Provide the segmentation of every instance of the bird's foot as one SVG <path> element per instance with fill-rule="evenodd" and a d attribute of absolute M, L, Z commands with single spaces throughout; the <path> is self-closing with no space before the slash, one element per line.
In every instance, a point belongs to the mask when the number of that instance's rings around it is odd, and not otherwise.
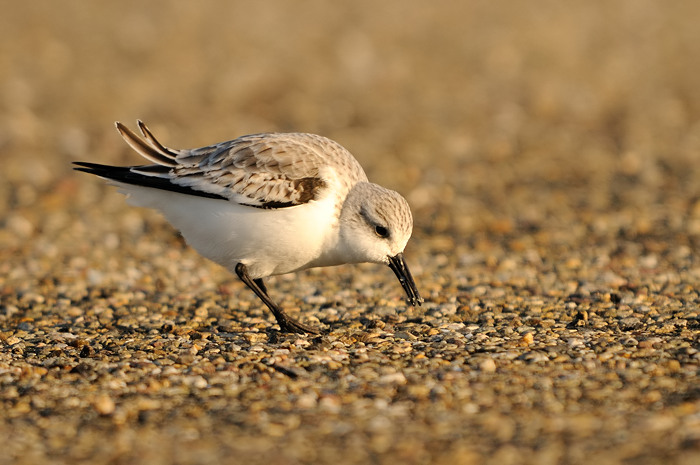
<path fill-rule="evenodd" d="M 311 334 L 315 335 L 321 333 L 318 329 L 305 325 L 295 320 L 284 313 L 280 313 L 279 315 L 276 314 L 275 316 L 280 327 L 281 332 L 288 333 L 307 334 Z"/>

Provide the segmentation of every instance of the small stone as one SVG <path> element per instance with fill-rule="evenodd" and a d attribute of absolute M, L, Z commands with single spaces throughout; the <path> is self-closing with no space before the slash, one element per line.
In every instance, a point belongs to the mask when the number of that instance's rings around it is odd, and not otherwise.
<path fill-rule="evenodd" d="M 627 317 L 619 320 L 618 324 L 623 331 L 628 331 L 636 329 L 642 326 L 642 323 L 640 319 L 635 317 Z"/>
<path fill-rule="evenodd" d="M 415 340 L 418 338 L 412 334 L 404 331 L 400 331 L 395 333 L 394 332 L 394 337 L 400 339 L 411 340 Z"/>
<path fill-rule="evenodd" d="M 677 373 L 681 371 L 681 365 L 679 361 L 677 360 L 669 360 L 666 364 L 666 369 L 667 369 L 669 373 Z"/>
<path fill-rule="evenodd" d="M 649 348 L 653 348 L 655 344 L 658 344 L 662 342 L 662 339 L 658 337 L 649 337 L 651 338 L 647 338 L 641 339 L 638 343 L 638 347 L 641 348 L 645 349 Z"/>
<path fill-rule="evenodd" d="M 101 415 L 106 416 L 110 415 L 114 413 L 116 407 L 114 402 L 107 394 L 103 394 L 97 396 L 93 403 L 93 406 L 96 412 Z"/>
<path fill-rule="evenodd" d="M 490 358 L 488 358 L 479 363 L 479 370 L 486 373 L 491 373 L 495 372 L 497 368 L 496 364 L 494 360 Z"/>

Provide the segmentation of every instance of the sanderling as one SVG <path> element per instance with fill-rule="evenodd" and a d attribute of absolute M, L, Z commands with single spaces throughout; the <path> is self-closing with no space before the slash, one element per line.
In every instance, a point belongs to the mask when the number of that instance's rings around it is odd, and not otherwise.
<path fill-rule="evenodd" d="M 334 141 L 317 135 L 298 133 L 268 133 L 243 136 L 233 140 L 190 150 L 173 150 L 162 145 L 142 122 L 138 121 L 142 138 L 117 121 L 116 127 L 127 143 L 142 156 L 154 164 L 120 167 L 75 161 L 78 170 L 97 175 L 118 186 L 130 204 L 159 210 L 198 253 L 234 272 L 271 310 L 283 332 L 314 333 L 318 331 L 291 319 L 269 296 L 263 278 L 310 268 L 362 262 L 382 263 L 389 266 L 397 276 L 412 306 L 423 302 L 402 254 L 412 232 L 412 215 L 406 200 L 397 192 L 369 182 L 363 169 L 351 153 Z"/>

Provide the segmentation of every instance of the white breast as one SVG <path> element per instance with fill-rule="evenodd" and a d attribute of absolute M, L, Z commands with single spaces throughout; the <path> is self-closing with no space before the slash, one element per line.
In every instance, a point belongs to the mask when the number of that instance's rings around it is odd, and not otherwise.
<path fill-rule="evenodd" d="M 203 256 L 233 271 L 238 263 L 245 264 L 251 277 L 256 278 L 286 273 L 306 268 L 324 256 L 337 242 L 337 213 L 332 197 L 293 207 L 278 209 L 264 209 L 238 205 L 232 202 L 164 191 L 123 184 L 118 184 L 121 192 L 127 194 L 129 203 L 133 205 L 155 209 L 162 213 L 168 221 L 181 232 L 188 244 Z"/>

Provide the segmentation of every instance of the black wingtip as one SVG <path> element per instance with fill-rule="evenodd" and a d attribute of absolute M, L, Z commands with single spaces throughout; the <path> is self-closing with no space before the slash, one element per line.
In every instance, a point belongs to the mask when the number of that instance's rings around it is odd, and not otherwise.
<path fill-rule="evenodd" d="M 97 166 L 104 166 L 98 164 L 86 162 L 77 161 L 73 161 L 72 164 L 77 166 L 79 168 L 74 167 L 76 170 L 84 168 L 91 168 Z"/>
<path fill-rule="evenodd" d="M 73 170 L 84 172 L 108 179 L 118 180 L 122 181 L 129 177 L 131 172 L 130 167 L 125 167 L 106 165 L 87 162 L 73 161 Z"/>
<path fill-rule="evenodd" d="M 195 190 L 187 186 L 182 186 L 171 183 L 169 179 L 156 176 L 148 176 L 141 173 L 132 171 L 132 168 L 137 169 L 142 167 L 138 166 L 129 167 L 129 166 L 122 167 L 86 162 L 72 162 L 75 165 L 74 170 L 84 172 L 98 176 L 102 178 L 122 183 L 151 188 L 170 191 L 184 194 L 216 199 L 229 200 L 222 195 Z M 144 165 L 147 170 L 151 165 Z"/>
<path fill-rule="evenodd" d="M 87 162 L 73 161 L 74 170 L 89 173 L 106 179 L 133 184 L 147 184 L 144 180 L 144 176 L 132 173 L 131 168 L 133 167 L 123 166 L 113 166 Z"/>
<path fill-rule="evenodd" d="M 109 177 L 108 174 L 117 170 L 123 170 L 124 168 L 117 167 L 87 162 L 73 161 L 72 164 L 76 166 L 73 167 L 74 170 L 105 177 Z"/>

